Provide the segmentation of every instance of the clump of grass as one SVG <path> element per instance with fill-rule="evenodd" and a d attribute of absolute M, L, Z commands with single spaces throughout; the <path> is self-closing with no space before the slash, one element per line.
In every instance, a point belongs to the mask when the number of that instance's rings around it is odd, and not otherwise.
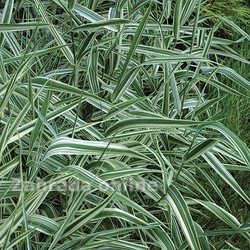
<path fill-rule="evenodd" d="M 249 121 L 250 113 L 249 107 L 250 103 L 250 93 L 249 91 L 245 93 L 246 97 L 239 97 L 228 95 L 223 102 L 219 103 L 223 114 L 223 119 L 224 117 L 223 123 L 233 131 L 249 145 L 250 145 L 250 119 Z M 236 62 L 233 60 L 225 60 L 224 63 L 230 67 L 234 67 L 235 71 L 242 75 L 247 79 L 250 79 L 250 73 L 248 69 L 248 65 L 240 62 Z M 250 58 L 250 52 L 249 54 L 250 49 L 249 42 L 245 41 L 237 46 L 235 46 L 235 50 L 239 52 L 244 58 Z M 239 87 L 235 84 L 232 85 L 236 89 Z M 226 82 L 226 79 L 221 79 Z"/>
<path fill-rule="evenodd" d="M 215 1 L 211 0 L 207 2 L 207 3 L 203 5 L 202 12 L 204 15 L 208 15 L 212 17 L 209 20 L 209 26 L 212 22 L 214 24 L 219 21 L 220 17 L 225 17 L 242 27 L 248 27 L 250 23 L 249 4 L 247 1 L 241 0 L 221 0 Z M 232 40 L 236 34 L 234 29 L 232 29 L 232 27 L 226 23 L 223 23 L 220 29 L 220 36 L 225 37 L 230 37 Z M 245 28 L 243 29 L 246 30 Z"/>
<path fill-rule="evenodd" d="M 250 118 L 249 107 L 250 103 L 249 92 L 245 92 L 246 97 L 239 97 L 229 94 L 223 101 L 219 103 L 220 112 L 217 119 L 223 119 L 223 123 L 233 131 L 249 145 L 250 141 L 249 142 L 250 135 L 249 133 L 250 129 L 249 116 Z M 206 14 L 214 16 L 214 23 L 218 21 L 218 17 L 216 20 L 216 15 L 223 16 L 227 18 L 233 22 L 241 26 L 244 31 L 249 34 L 249 22 L 250 18 L 249 13 L 249 8 L 248 4 L 244 1 L 238 0 L 233 0 L 227 1 L 222 0 L 218 1 L 210 1 L 209 4 L 202 6 L 205 7 L 201 10 Z M 250 74 L 248 69 L 249 65 L 233 59 L 224 58 L 221 62 L 234 70 L 245 78 L 250 80 Z M 217 32 L 218 35 L 226 39 L 234 38 L 236 40 L 241 38 L 237 32 L 230 26 L 226 22 Z M 243 57 L 249 60 L 250 56 L 250 44 L 248 40 L 243 40 L 242 42 L 232 45 L 232 48 Z M 222 81 L 236 89 L 239 89 L 238 85 L 227 79 L 228 78 L 219 77 Z M 213 96 L 216 97 L 217 93 Z"/>
<path fill-rule="evenodd" d="M 205 1 L 84 1 L 57 1 L 45 2 L 38 0 L 17 2 L 7 0 L 2 11 L 0 30 L 0 115 L 0 164 L 0 249 L 196 249 L 215 249 L 226 246 L 236 247 L 249 245 L 248 221 L 235 211 L 242 208 L 238 200 L 246 206 L 250 204 L 249 196 L 234 177 L 235 173 L 248 173 L 250 162 L 249 148 L 238 136 L 217 120 L 214 109 L 222 99 L 221 92 L 242 97 L 249 88 L 249 81 L 235 72 L 233 68 L 225 67 L 218 58 L 224 56 L 249 64 L 249 62 L 229 47 L 236 41 L 220 38 L 215 34 L 219 26 L 204 28 L 206 20 L 200 13 L 201 6 Z M 235 210 L 231 208 L 231 199 L 220 183 L 226 184 L 234 195 Z M 236 25 L 227 21 L 244 39 L 249 39 L 249 35 Z M 239 87 L 235 88 L 221 80 L 221 75 Z M 209 98 L 209 89 L 217 89 L 216 96 Z M 214 220 L 221 222 L 211 226 Z"/>

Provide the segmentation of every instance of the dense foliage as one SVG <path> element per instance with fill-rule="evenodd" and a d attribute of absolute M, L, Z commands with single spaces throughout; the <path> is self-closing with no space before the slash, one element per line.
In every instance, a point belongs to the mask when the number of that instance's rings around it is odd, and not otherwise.
<path fill-rule="evenodd" d="M 249 120 L 250 114 L 250 93 L 249 91 L 245 93 L 246 97 L 232 95 L 228 94 L 222 101 L 218 103 L 217 108 L 214 112 L 217 113 L 216 119 L 220 119 L 225 125 L 233 131 L 249 145 L 250 145 L 250 124 Z M 217 16 L 223 16 L 231 20 L 245 30 L 249 35 L 250 31 L 250 2 L 242 0 L 222 0 L 214 1 L 210 0 L 207 4 L 203 5 L 201 12 L 206 15 L 210 15 L 207 25 L 215 24 L 219 19 Z M 223 23 L 217 31 L 217 35 L 224 38 L 229 39 L 239 40 L 240 42 L 233 45 L 231 47 L 245 58 L 250 59 L 250 44 L 248 40 L 241 41 L 241 37 L 236 30 L 226 23 Z M 220 57 L 221 63 L 233 69 L 245 78 L 250 79 L 249 65 L 232 58 L 228 58 Z M 220 77 L 220 80 L 238 90 L 238 86 L 232 82 L 227 80 L 227 78 Z M 210 91 L 211 97 L 213 97 L 213 92 L 216 92 L 214 96 L 215 98 L 218 94 L 216 89 Z M 242 184 L 245 184 L 245 177 L 242 181 Z"/>
<path fill-rule="evenodd" d="M 55 0 L 51 1 L 29 0 L 19 1 L 7 0 L 1 6 L 0 29 L 0 249 L 7 249 L 195 249 L 248 248 L 250 241 L 248 210 L 250 203 L 249 193 L 237 182 L 236 173 L 250 174 L 250 152 L 247 144 L 217 119 L 216 109 L 226 94 L 241 97 L 245 97 L 250 88 L 250 83 L 233 69 L 222 64 L 224 58 L 232 58 L 237 62 L 249 65 L 249 61 L 232 49 L 232 44 L 250 40 L 249 34 L 224 16 L 216 17 L 218 21 L 210 28 L 207 23 L 214 18 L 204 11 L 208 1 L 198 0 L 175 1 L 129 0 L 112 1 L 92 0 L 73 1 Z M 218 31 L 225 23 L 241 36 L 236 40 L 221 37 Z"/>

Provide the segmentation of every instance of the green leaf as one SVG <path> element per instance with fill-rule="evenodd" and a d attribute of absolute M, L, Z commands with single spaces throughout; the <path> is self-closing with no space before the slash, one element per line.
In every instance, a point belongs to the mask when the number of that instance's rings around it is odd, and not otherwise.
<path fill-rule="evenodd" d="M 206 58 L 197 56 L 181 55 L 171 55 L 173 56 L 157 57 L 150 59 L 146 60 L 143 64 L 144 65 L 150 65 L 162 63 L 171 63 L 186 62 L 206 62 L 207 60 Z"/>
<path fill-rule="evenodd" d="M 215 155 L 209 152 L 207 152 L 203 154 L 203 157 L 212 168 L 220 175 L 222 179 L 232 187 L 234 191 L 240 195 L 248 204 L 250 204 L 250 200 L 249 196 L 245 193 L 233 177 L 215 156 Z"/>
<path fill-rule="evenodd" d="M 130 20 L 115 18 L 112 19 L 102 20 L 92 23 L 81 25 L 73 29 L 73 31 L 77 31 L 88 30 L 102 28 L 106 28 L 106 26 L 119 25 L 128 23 L 132 22 Z"/>
<path fill-rule="evenodd" d="M 114 193 L 111 194 L 103 201 L 97 206 L 89 211 L 88 211 L 75 219 L 70 223 L 66 229 L 66 231 L 62 237 L 66 237 L 70 235 L 80 228 L 92 219 L 96 217 L 111 201 L 114 196 L 115 192 L 114 190 Z"/>
<path fill-rule="evenodd" d="M 8 24 L 0 24 L 0 32 L 9 32 L 22 31 L 26 30 L 35 29 L 40 28 L 38 29 L 46 28 L 50 25 L 45 23 L 27 22 L 29 23 Z"/>
<path fill-rule="evenodd" d="M 62 49 L 61 49 L 65 57 L 66 57 L 70 64 L 74 65 L 74 59 L 72 51 L 70 49 L 64 39 L 53 24 L 51 24 L 48 16 L 46 12 L 45 8 L 43 4 L 40 0 L 34 0 L 36 7 L 42 18 L 45 23 L 49 24 L 49 29 L 54 38 L 58 44 L 59 46 L 63 46 Z"/>
<path fill-rule="evenodd" d="M 245 161 L 246 165 L 250 166 L 250 151 L 246 144 L 237 136 L 229 129 L 222 124 L 220 123 L 215 123 L 211 122 L 211 123 L 204 124 L 204 125 L 200 127 L 205 128 L 209 128 L 214 129 L 221 133 L 223 135 L 224 135 L 228 142 L 229 143 L 232 145 L 232 149 L 233 148 L 238 151 L 238 152 L 244 161 Z"/>
<path fill-rule="evenodd" d="M 10 161 L 0 166 L 0 178 L 1 178 L 11 171 L 16 167 L 18 166 L 19 162 L 19 156 L 18 156 L 14 158 Z"/>
<path fill-rule="evenodd" d="M 33 214 L 35 215 L 31 215 L 28 217 L 29 225 L 30 228 L 33 228 L 44 234 L 49 235 L 54 235 L 55 233 L 59 228 L 59 224 L 57 223 L 53 220 L 47 217 L 41 215 Z"/>
<path fill-rule="evenodd" d="M 150 129 L 154 128 L 157 129 L 161 128 L 164 129 L 168 129 L 180 127 L 184 127 L 195 126 L 201 124 L 202 122 L 193 121 L 185 120 L 172 119 L 160 118 L 133 118 L 131 119 L 123 120 L 116 123 L 112 126 L 106 131 L 107 135 L 119 133 L 117 132 L 123 132 L 132 129 Z"/>
<path fill-rule="evenodd" d="M 5 3 L 2 15 L 0 19 L 1 23 L 2 24 L 6 24 L 10 23 L 12 15 L 14 8 L 14 0 L 6 0 Z M 0 48 L 3 45 L 4 37 L 2 33 L 0 31 Z"/>
<path fill-rule="evenodd" d="M 183 158 L 183 162 L 187 163 L 188 162 L 193 160 L 197 158 L 212 148 L 217 144 L 217 140 L 213 139 L 207 139 L 203 141 L 198 143 L 184 154 Z"/>
<path fill-rule="evenodd" d="M 120 84 L 118 83 L 114 91 L 112 96 L 113 100 L 113 101 L 117 100 L 125 93 L 127 89 L 133 82 L 137 76 L 139 72 L 142 69 L 139 67 L 132 67 L 134 68 L 130 69 L 121 81 Z"/>
<path fill-rule="evenodd" d="M 112 100 L 114 103 L 117 99 L 119 95 L 120 90 L 124 88 L 122 87 L 124 83 L 123 80 L 124 75 L 127 69 L 133 55 L 140 40 L 144 29 L 151 9 L 151 5 L 150 5 L 147 10 L 142 19 L 135 34 L 133 38 L 133 42 L 132 42 L 128 53 L 125 61 L 123 65 L 122 71 L 120 75 L 115 89 L 112 96 Z"/>
<path fill-rule="evenodd" d="M 178 0 L 175 2 L 174 17 L 173 26 L 175 39 L 178 40 L 179 40 L 180 34 L 180 26 L 181 16 L 182 4 L 182 0 Z"/>
<path fill-rule="evenodd" d="M 107 155 L 105 154 L 112 155 L 125 155 L 138 158 L 144 159 L 148 159 L 146 156 L 131 149 L 122 145 L 112 143 L 97 141 L 93 141 L 79 140 L 65 137 L 61 137 L 52 141 L 44 157 L 44 160 L 54 155 L 104 155 L 102 154 Z"/>
<path fill-rule="evenodd" d="M 179 192 L 175 187 L 175 186 L 171 185 L 169 188 L 166 198 L 174 213 L 178 221 L 184 235 L 191 249 L 196 250 L 201 249 L 201 247 L 198 238 L 197 232 L 193 221 L 186 203 L 185 201 Z"/>
<path fill-rule="evenodd" d="M 135 104 L 145 99 L 143 98 L 137 98 L 133 100 L 130 100 L 120 103 L 117 104 L 112 107 L 105 117 L 105 119 L 109 119 L 122 111 L 123 111 L 128 108 L 134 104 Z"/>

